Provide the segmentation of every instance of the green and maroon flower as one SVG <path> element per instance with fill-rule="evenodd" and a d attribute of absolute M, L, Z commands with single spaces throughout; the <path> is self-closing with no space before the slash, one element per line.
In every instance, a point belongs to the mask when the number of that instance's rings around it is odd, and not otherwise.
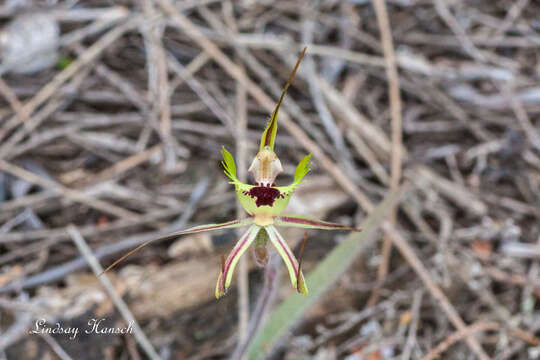
<path fill-rule="evenodd" d="M 281 163 L 274 150 L 275 139 L 277 132 L 277 118 L 279 109 L 285 94 L 305 53 L 305 48 L 299 58 L 289 78 L 268 124 L 261 137 L 260 148 L 248 170 L 254 179 L 254 184 L 242 183 L 236 176 L 236 165 L 233 157 L 223 146 L 222 151 L 224 171 L 234 185 L 238 200 L 249 216 L 244 219 L 239 219 L 220 224 L 207 224 L 170 234 L 167 238 L 204 231 L 249 226 L 248 230 L 242 235 L 227 258 L 222 264 L 215 291 L 216 299 L 225 294 L 231 283 L 234 270 L 239 259 L 254 242 L 254 253 L 258 264 L 264 266 L 267 261 L 267 254 L 266 247 L 269 240 L 282 258 L 287 268 L 292 285 L 299 292 L 307 295 L 308 291 L 300 265 L 289 246 L 275 227 L 297 227 L 309 229 L 340 230 L 346 230 L 357 231 L 357 229 L 342 225 L 294 215 L 282 215 L 295 189 L 299 186 L 310 169 L 311 154 L 304 157 L 296 168 L 293 182 L 287 186 L 275 186 L 275 179 L 283 171 Z M 134 249 L 113 263 L 106 271 L 130 255 L 149 243 L 147 242 Z"/>

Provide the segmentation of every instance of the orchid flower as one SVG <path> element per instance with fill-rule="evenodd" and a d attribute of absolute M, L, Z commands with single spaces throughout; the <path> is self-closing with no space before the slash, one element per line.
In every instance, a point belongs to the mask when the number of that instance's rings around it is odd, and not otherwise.
<path fill-rule="evenodd" d="M 243 219 L 234 220 L 219 224 L 210 224 L 198 226 L 170 234 L 163 238 L 173 238 L 183 235 L 205 231 L 249 226 L 248 230 L 239 239 L 226 260 L 222 259 L 222 264 L 215 291 L 216 298 L 223 296 L 230 285 L 235 267 L 240 258 L 254 242 L 254 254 L 257 263 L 262 266 L 266 265 L 268 258 L 266 247 L 269 240 L 282 258 L 287 268 L 292 285 L 298 292 L 308 295 L 308 289 L 302 271 L 301 266 L 288 245 L 275 227 L 296 227 L 309 229 L 342 230 L 358 231 L 358 229 L 343 225 L 295 215 L 282 215 L 295 189 L 302 183 L 303 179 L 310 170 L 310 164 L 311 154 L 304 157 L 296 168 L 293 182 L 287 186 L 275 186 L 275 179 L 283 170 L 281 163 L 274 150 L 275 141 L 277 130 L 277 118 L 279 109 L 288 88 L 305 53 L 306 48 L 304 48 L 287 82 L 269 121 L 261 137 L 259 151 L 253 160 L 248 170 L 255 181 L 254 185 L 243 183 L 237 178 L 235 161 L 231 154 L 222 146 L 222 152 L 224 172 L 234 186 L 238 200 L 249 216 Z M 116 261 L 105 270 L 106 272 L 127 257 L 156 239 L 154 239 L 139 246 Z"/>

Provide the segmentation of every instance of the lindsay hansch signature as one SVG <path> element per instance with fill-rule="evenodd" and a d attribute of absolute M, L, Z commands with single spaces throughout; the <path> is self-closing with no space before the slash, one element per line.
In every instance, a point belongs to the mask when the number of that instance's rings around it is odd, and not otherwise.
<path fill-rule="evenodd" d="M 37 319 L 34 326 L 29 332 L 31 334 L 58 334 L 68 336 L 69 339 L 74 340 L 78 335 L 81 329 L 77 327 L 65 327 L 58 322 L 53 325 L 47 323 L 46 319 Z M 84 330 L 84 334 L 96 334 L 100 335 L 115 334 L 131 334 L 133 331 L 133 322 L 129 322 L 126 327 L 106 327 L 104 324 L 106 318 L 98 319 L 93 319 L 93 318 L 88 321 L 88 325 Z"/>

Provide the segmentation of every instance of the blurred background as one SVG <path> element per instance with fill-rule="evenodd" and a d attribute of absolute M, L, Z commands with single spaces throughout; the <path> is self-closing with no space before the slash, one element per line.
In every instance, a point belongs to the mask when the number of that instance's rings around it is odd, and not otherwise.
<path fill-rule="evenodd" d="M 107 1 L 8 0 L 0 2 L 0 359 L 207 359 L 238 358 L 308 359 L 540 359 L 540 6 L 537 1 L 353 0 L 344 1 L 170 0 Z M 285 169 L 277 184 L 288 184 L 301 157 L 313 152 L 312 170 L 289 204 L 288 212 L 364 227 L 361 233 L 310 231 L 302 258 L 304 271 L 328 275 L 307 279 L 312 292 L 307 299 L 296 296 L 282 264 L 272 259 L 266 270 L 257 268 L 248 252 L 226 297 L 216 301 L 213 290 L 222 262 L 239 235 L 233 230 L 199 234 L 153 243 L 100 278 L 96 258 L 104 267 L 140 243 L 192 225 L 220 222 L 243 216 L 220 165 L 222 144 L 234 154 L 242 178 L 258 148 L 258 140 L 302 47 L 309 47 L 281 108 L 276 150 Z M 104 319 L 103 328 L 133 328 L 133 334 L 85 334 L 90 319 Z M 388 193 L 406 183 L 398 206 L 373 211 Z M 52 329 L 81 329 L 75 340 L 65 333 L 31 332 L 41 320 Z M 297 255 L 304 231 L 281 232 Z"/>

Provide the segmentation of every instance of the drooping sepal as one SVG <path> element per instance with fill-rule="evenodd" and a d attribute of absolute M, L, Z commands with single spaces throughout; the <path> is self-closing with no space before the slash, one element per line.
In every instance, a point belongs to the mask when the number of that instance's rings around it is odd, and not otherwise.
<path fill-rule="evenodd" d="M 256 225 L 252 225 L 236 244 L 227 258 L 222 265 L 222 268 L 216 285 L 215 294 L 216 298 L 223 296 L 230 285 L 234 271 L 234 270 L 239 259 L 253 242 L 261 228 Z"/>
<path fill-rule="evenodd" d="M 242 227 L 250 225 L 253 223 L 253 218 L 249 217 L 248 218 L 231 220 L 223 223 L 213 224 L 206 224 L 193 227 L 185 230 L 177 231 L 160 238 L 158 238 L 162 240 L 169 239 L 182 235 L 191 234 L 206 231 L 226 229 Z"/>
<path fill-rule="evenodd" d="M 292 286 L 299 292 L 305 295 L 308 295 L 307 285 L 305 281 L 303 273 L 300 267 L 298 262 L 293 253 L 281 235 L 274 226 L 270 225 L 265 227 L 270 240 L 280 255 L 284 262 L 288 270 Z"/>
<path fill-rule="evenodd" d="M 207 231 L 231 228 L 235 228 L 250 225 L 253 223 L 253 218 L 249 217 L 244 219 L 237 219 L 223 223 L 215 224 L 207 224 L 193 227 L 188 229 L 175 232 L 150 240 L 143 243 L 132 250 L 128 252 L 118 259 L 105 269 L 102 273 L 105 273 L 130 256 L 151 243 L 160 240 L 167 240 L 176 238 L 182 235 L 184 235 Z"/>
<path fill-rule="evenodd" d="M 285 215 L 283 216 L 279 216 L 274 218 L 274 224 L 277 226 L 292 227 L 296 227 L 312 229 L 333 230 L 361 231 L 360 229 L 341 224 L 323 221 L 302 216 L 290 215 Z"/>

